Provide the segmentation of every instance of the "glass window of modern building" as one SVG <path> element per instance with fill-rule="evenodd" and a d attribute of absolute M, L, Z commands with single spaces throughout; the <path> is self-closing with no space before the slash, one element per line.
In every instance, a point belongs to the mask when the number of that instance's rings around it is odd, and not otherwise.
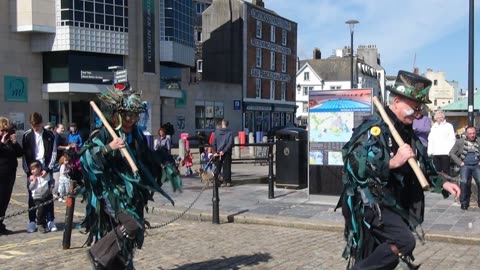
<path fill-rule="evenodd" d="M 60 5 L 60 20 L 59 22 L 60 26 L 75 26 L 88 28 L 122 32 L 128 32 L 128 0 L 61 0 Z"/>
<path fill-rule="evenodd" d="M 191 0 L 160 0 L 160 40 L 169 41 L 173 41 L 194 48 L 194 23 L 193 19 L 196 12 L 193 1 Z"/>

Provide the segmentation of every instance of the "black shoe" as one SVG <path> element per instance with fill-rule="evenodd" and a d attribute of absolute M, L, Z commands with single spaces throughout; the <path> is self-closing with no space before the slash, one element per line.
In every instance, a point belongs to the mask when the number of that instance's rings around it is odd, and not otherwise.
<path fill-rule="evenodd" d="M 461 209 L 463 210 L 467 210 L 469 206 L 466 204 L 461 204 Z"/>
<path fill-rule="evenodd" d="M 37 223 L 38 231 L 38 232 L 42 233 L 46 233 L 48 232 L 47 228 L 43 225 L 38 225 Z"/>

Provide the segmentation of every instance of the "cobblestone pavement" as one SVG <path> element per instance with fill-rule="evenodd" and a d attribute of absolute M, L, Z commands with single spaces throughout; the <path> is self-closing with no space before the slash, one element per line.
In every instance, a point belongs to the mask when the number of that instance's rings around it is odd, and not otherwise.
<path fill-rule="evenodd" d="M 307 230 L 273 226 L 227 223 L 216 225 L 206 222 L 180 220 L 161 229 L 149 230 L 142 250 L 138 250 L 135 259 L 136 269 L 278 269 L 345 269 L 346 261 L 341 258 L 344 245 L 342 233 Z M 17 216 L 6 222 L 17 233 L 1 237 L 0 246 L 0 269 L 24 270 L 29 269 L 91 269 L 85 253 L 87 248 L 81 248 L 86 238 L 78 229 L 73 231 L 71 249 L 62 250 L 63 223 L 57 222 L 60 231 L 43 234 L 37 232 L 29 234 L 24 231 L 26 216 Z M 422 269 L 468 269 L 480 260 L 480 247 L 471 245 L 460 245 L 437 242 L 429 242 L 425 245 L 418 244 L 415 254 L 418 263 L 422 263 Z M 155 212 L 146 216 L 154 226 L 166 221 L 166 217 L 159 217 Z M 63 219 L 64 206 L 57 203 L 55 207 L 57 212 L 57 220 Z M 21 207 L 19 198 L 25 195 L 16 193 L 13 205 L 17 209 Z M 81 205 L 77 205 L 76 222 L 81 221 Z"/>

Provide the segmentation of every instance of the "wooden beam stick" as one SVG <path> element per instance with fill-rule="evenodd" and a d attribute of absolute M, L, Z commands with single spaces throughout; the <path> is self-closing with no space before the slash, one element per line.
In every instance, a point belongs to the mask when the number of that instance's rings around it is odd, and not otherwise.
<path fill-rule="evenodd" d="M 383 105 L 382 105 L 377 96 L 373 96 L 373 102 L 375 106 L 380 114 L 382 118 L 388 126 L 390 131 L 391 132 L 394 139 L 399 146 L 401 146 L 405 144 L 403 140 L 398 132 L 395 128 L 394 125 L 384 109 Z M 410 158 L 409 157 L 408 162 L 415 174 L 419 182 L 424 190 L 428 190 L 429 189 L 429 185 L 427 180 L 424 175 L 414 158 Z"/>
<path fill-rule="evenodd" d="M 113 138 L 114 139 L 118 138 L 118 136 L 108 122 L 101 111 L 96 104 L 92 101 L 90 101 L 90 105 L 99 117 L 103 124 L 105 126 L 109 133 Z M 123 155 L 126 159 L 130 166 L 133 172 L 136 173 L 138 172 L 138 169 L 132 158 L 126 148 L 120 148 L 120 150 Z"/>

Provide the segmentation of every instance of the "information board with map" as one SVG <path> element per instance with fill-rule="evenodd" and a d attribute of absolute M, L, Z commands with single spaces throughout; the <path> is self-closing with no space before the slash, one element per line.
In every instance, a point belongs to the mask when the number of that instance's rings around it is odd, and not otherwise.
<path fill-rule="evenodd" d="M 308 124 L 310 148 L 309 151 L 309 161 L 310 165 L 326 165 L 339 166 L 343 165 L 341 154 L 341 150 L 344 144 L 350 140 L 354 128 L 360 124 L 365 118 L 372 114 L 372 89 L 352 89 L 350 90 L 326 90 L 310 91 L 309 96 L 309 117 Z"/>

